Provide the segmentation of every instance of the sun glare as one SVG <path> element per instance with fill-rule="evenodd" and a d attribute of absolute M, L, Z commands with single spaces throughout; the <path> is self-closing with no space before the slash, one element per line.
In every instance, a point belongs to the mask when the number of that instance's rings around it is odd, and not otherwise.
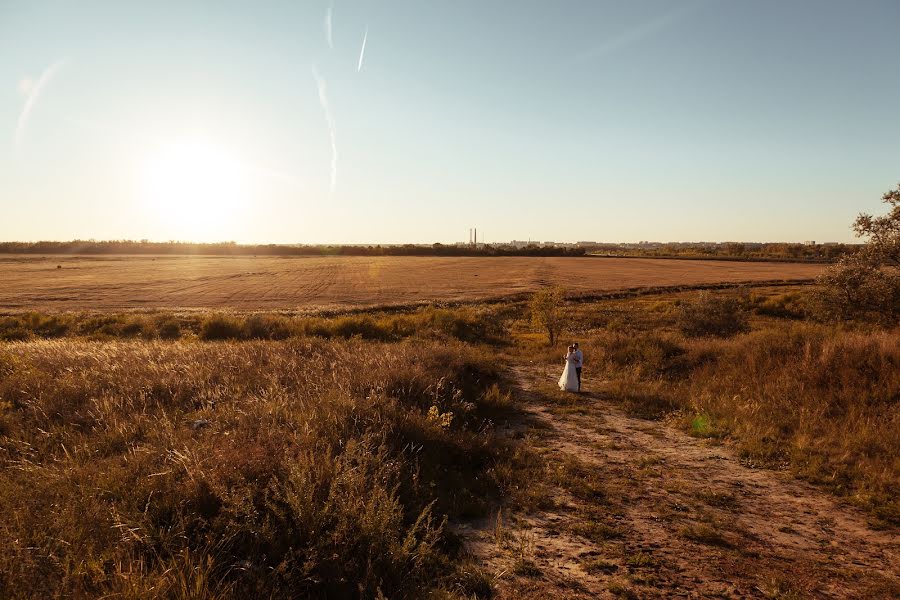
<path fill-rule="evenodd" d="M 145 165 L 142 186 L 141 201 L 150 216 L 157 224 L 155 237 L 199 241 L 218 241 L 235 238 L 234 231 L 238 214 L 245 204 L 245 189 L 244 170 L 240 161 L 225 149 L 207 143 L 191 141 L 164 146 L 155 154 L 149 157 Z"/>

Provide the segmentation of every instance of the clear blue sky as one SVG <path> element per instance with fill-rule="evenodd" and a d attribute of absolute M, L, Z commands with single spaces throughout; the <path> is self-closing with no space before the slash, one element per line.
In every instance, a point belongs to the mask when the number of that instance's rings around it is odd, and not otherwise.
<path fill-rule="evenodd" d="M 225 239 L 246 242 L 449 242 L 466 239 L 472 226 L 490 241 L 517 239 L 626 241 L 647 240 L 849 241 L 849 224 L 859 211 L 881 212 L 880 195 L 900 181 L 900 3 L 896 0 L 813 0 L 455 1 L 165 2 L 0 0 L 0 239 Z"/>

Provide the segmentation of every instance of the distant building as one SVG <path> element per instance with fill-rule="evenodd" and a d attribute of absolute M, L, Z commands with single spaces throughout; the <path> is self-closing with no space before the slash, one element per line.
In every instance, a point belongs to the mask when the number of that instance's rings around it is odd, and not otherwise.
<path fill-rule="evenodd" d="M 804 245 L 809 246 L 815 246 L 816 244 L 815 240 L 804 241 Z"/>

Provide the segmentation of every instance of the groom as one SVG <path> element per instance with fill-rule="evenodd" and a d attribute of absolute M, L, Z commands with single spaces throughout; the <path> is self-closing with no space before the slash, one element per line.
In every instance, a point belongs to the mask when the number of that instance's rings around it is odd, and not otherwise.
<path fill-rule="evenodd" d="M 583 354 L 579 347 L 579 345 L 576 341 L 573 345 L 575 349 L 575 353 L 574 354 L 576 371 L 578 383 L 578 392 L 582 391 L 581 390 L 582 368 L 583 366 Z"/>

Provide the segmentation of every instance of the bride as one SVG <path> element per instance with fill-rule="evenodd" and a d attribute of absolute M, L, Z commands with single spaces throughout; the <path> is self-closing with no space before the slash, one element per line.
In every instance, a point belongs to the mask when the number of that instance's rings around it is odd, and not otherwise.
<path fill-rule="evenodd" d="M 565 358 L 566 364 L 563 372 L 559 380 L 558 384 L 561 390 L 574 392 L 578 392 L 578 380 L 576 370 L 576 358 L 574 345 L 569 345 L 567 351 Z"/>

